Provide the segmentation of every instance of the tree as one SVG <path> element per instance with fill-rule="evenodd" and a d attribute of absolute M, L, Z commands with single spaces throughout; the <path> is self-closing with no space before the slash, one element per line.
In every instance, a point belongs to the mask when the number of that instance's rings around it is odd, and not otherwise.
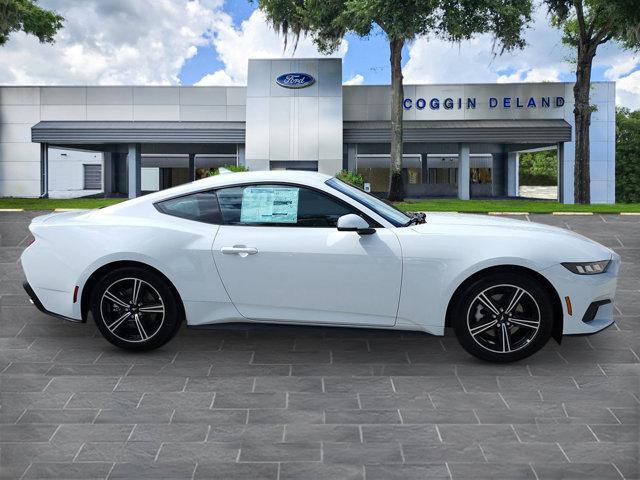
<path fill-rule="evenodd" d="M 519 175 L 519 181 L 520 185 L 537 186 L 556 186 L 558 182 L 557 173 L 558 164 L 557 159 L 557 152 L 554 150 L 546 150 L 537 152 L 528 152 L 520 154 Z"/>
<path fill-rule="evenodd" d="M 0 46 L 5 45 L 13 32 L 22 31 L 28 34 L 36 36 L 41 43 L 53 43 L 55 34 L 63 25 L 64 18 L 55 12 L 43 8 L 37 5 L 37 0 L 0 0 Z"/>
<path fill-rule="evenodd" d="M 616 114 L 616 202 L 640 202 L 640 110 L 631 112 L 628 108 L 618 108 Z"/>
<path fill-rule="evenodd" d="M 403 77 L 401 65 L 403 47 L 417 37 L 430 35 L 454 42 L 459 42 L 480 33 L 494 33 L 494 52 L 501 53 L 506 50 L 524 47 L 521 31 L 531 18 L 531 0 L 258 0 L 260 7 L 274 27 L 285 35 L 285 47 L 289 33 L 293 35 L 296 43 L 302 34 L 309 34 L 322 53 L 328 53 L 335 50 L 346 33 L 351 32 L 361 36 L 369 36 L 378 26 L 389 40 L 390 52 L 392 99 L 391 120 L 392 137 L 389 199 L 395 201 L 402 200 L 405 194 L 402 179 L 403 89 Z"/>
<path fill-rule="evenodd" d="M 589 129 L 592 110 L 589 99 L 592 65 L 599 46 L 610 41 L 616 41 L 625 48 L 637 50 L 640 46 L 640 6 L 637 0 L 544 0 L 552 16 L 552 22 L 563 30 L 563 42 L 576 50 L 576 82 L 573 89 L 574 93 L 575 141 L 574 203 L 590 203 L 590 170 Z"/>

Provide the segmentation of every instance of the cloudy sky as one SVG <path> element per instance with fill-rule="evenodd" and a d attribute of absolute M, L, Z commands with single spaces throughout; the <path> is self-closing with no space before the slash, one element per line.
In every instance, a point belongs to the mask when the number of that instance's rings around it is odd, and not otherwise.
<path fill-rule="evenodd" d="M 43 6 L 57 10 L 66 18 L 65 27 L 58 35 L 56 45 L 40 45 L 36 39 L 15 33 L 8 44 L 0 48 L 0 84 L 101 84 L 106 85 L 139 84 L 228 85 L 245 83 L 247 59 L 286 56 L 314 57 L 319 54 L 309 40 L 302 39 L 296 51 L 283 51 L 283 39 L 267 26 L 262 15 L 250 0 L 49 0 L 40 0 Z M 406 83 L 512 82 L 533 81 L 569 81 L 573 79 L 571 53 L 561 44 L 559 32 L 549 26 L 545 11 L 538 7 L 534 22 L 526 33 L 527 46 L 525 50 L 494 57 L 490 36 L 479 36 L 471 41 L 453 45 L 434 39 L 420 38 L 404 49 L 403 62 Z M 390 77 L 387 43 L 380 33 L 364 39 L 349 35 L 334 55 L 344 58 L 343 79 L 346 84 L 388 84 Z M 599 48 L 592 79 L 617 81 L 617 104 L 640 109 L 640 55 L 624 51 L 614 44 Z"/>

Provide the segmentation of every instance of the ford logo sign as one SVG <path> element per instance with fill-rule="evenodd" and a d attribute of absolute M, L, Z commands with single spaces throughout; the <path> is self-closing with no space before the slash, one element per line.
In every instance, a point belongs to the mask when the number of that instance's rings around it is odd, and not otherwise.
<path fill-rule="evenodd" d="M 295 89 L 307 87 L 315 83 L 314 77 L 308 74 L 304 73 L 287 73 L 277 77 L 276 83 L 282 87 L 287 88 L 291 88 Z"/>

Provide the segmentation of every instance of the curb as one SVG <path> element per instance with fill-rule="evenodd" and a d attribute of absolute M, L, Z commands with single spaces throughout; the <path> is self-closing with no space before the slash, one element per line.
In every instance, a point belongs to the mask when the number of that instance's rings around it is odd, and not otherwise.
<path fill-rule="evenodd" d="M 624 216 L 640 216 L 640 212 L 620 212 L 619 215 Z"/>
<path fill-rule="evenodd" d="M 564 212 L 552 212 L 552 215 L 594 215 L 594 213 L 592 212 L 566 212 L 562 211 Z"/>
<path fill-rule="evenodd" d="M 23 212 L 24 210 L 25 209 L 18 208 L 14 209 L 10 208 L 0 208 L 0 212 Z"/>
<path fill-rule="evenodd" d="M 63 212 L 78 211 L 83 209 L 69 208 L 57 208 L 52 211 L 57 212 Z"/>
<path fill-rule="evenodd" d="M 524 216 L 529 215 L 529 212 L 487 212 L 488 215 L 517 215 Z"/>

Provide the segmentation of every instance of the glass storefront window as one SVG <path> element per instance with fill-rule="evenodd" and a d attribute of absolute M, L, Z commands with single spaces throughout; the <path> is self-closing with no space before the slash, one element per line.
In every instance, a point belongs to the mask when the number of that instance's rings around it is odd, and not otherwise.
<path fill-rule="evenodd" d="M 376 154 L 365 154 L 357 157 L 357 164 L 356 173 L 360 174 L 363 178 L 365 183 L 369 184 L 371 192 L 378 193 L 386 193 L 389 187 L 390 165 L 390 158 L 388 155 Z M 420 185 L 422 182 L 422 163 L 420 155 L 406 154 L 403 159 L 403 176 L 407 185 Z"/>
<path fill-rule="evenodd" d="M 445 154 L 405 154 L 403 161 L 403 178 L 405 189 L 405 194 L 410 197 L 435 196 L 453 196 L 457 194 L 458 182 L 458 159 L 456 154 L 447 153 Z M 356 171 L 363 177 L 367 190 L 378 195 L 383 195 L 388 192 L 389 184 L 390 157 L 386 154 L 376 153 L 363 153 L 356 156 Z M 470 158 L 470 183 L 476 186 L 474 191 L 487 191 L 486 195 L 491 195 L 492 177 L 492 154 L 472 154 Z"/>
<path fill-rule="evenodd" d="M 457 168 L 428 168 L 428 184 L 446 184 L 457 185 Z"/>
<path fill-rule="evenodd" d="M 388 189 L 389 179 L 389 168 L 371 168 L 363 167 L 365 168 L 358 167 L 357 173 L 363 176 L 364 182 L 370 184 L 370 192 L 384 192 Z"/>
<path fill-rule="evenodd" d="M 470 173 L 471 183 L 482 184 L 488 184 L 492 182 L 492 176 L 490 168 L 471 168 Z"/>
<path fill-rule="evenodd" d="M 417 168 L 408 168 L 404 170 L 406 170 L 408 183 L 414 185 L 420 183 L 421 179 L 421 170 Z"/>

